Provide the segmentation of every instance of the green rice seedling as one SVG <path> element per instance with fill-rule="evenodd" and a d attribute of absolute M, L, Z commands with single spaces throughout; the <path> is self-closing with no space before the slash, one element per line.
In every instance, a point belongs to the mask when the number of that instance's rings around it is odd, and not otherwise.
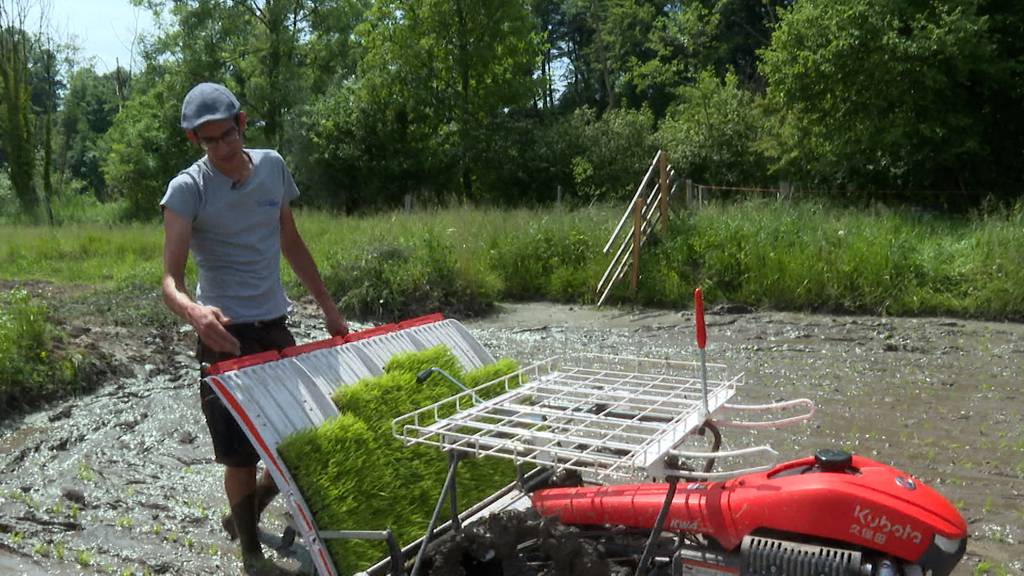
<path fill-rule="evenodd" d="M 95 473 L 89 464 L 85 462 L 81 462 L 78 467 L 78 470 L 76 475 L 78 479 L 88 483 L 94 482 L 96 478 Z"/>
<path fill-rule="evenodd" d="M 75 559 L 77 564 L 82 567 L 87 567 L 93 565 L 93 559 L 91 555 L 88 551 L 84 550 L 79 550 L 76 554 Z"/>
<path fill-rule="evenodd" d="M 995 565 L 987 561 L 982 561 L 975 567 L 974 574 L 977 576 L 1008 576 L 1009 572 L 1007 568 L 1001 565 Z"/>
<path fill-rule="evenodd" d="M 391 419 L 461 392 L 451 382 L 436 373 L 423 383 L 416 383 L 416 374 L 436 365 L 466 384 L 486 382 L 516 369 L 515 364 L 507 361 L 464 374 L 449 350 L 442 346 L 419 352 L 397 355 L 388 363 L 382 376 L 363 380 L 336 392 L 334 399 L 339 408 L 340 415 L 316 429 L 299 432 L 280 444 L 279 451 L 295 478 L 321 529 L 391 529 L 401 543 L 408 543 L 423 534 L 447 473 L 448 461 L 436 448 L 422 446 L 405 447 L 391 432 Z M 511 463 L 484 458 L 460 462 L 458 474 L 458 507 L 465 509 L 514 479 L 514 468 Z M 372 564 L 387 553 L 383 544 L 364 541 L 329 541 L 328 548 L 342 573 L 352 573 Z"/>
<path fill-rule="evenodd" d="M 419 372 L 432 367 L 442 368 L 457 380 L 463 378 L 459 362 L 445 346 L 439 345 L 423 351 L 394 355 L 384 368 L 385 374 L 379 378 L 363 380 L 351 386 L 339 388 L 332 397 L 340 412 L 359 415 L 388 414 L 400 415 L 457 392 L 455 386 L 439 374 L 433 374 L 421 385 L 411 385 Z M 362 418 L 374 431 L 390 433 L 390 419 L 378 418 Z"/>
<path fill-rule="evenodd" d="M 491 382 L 514 372 L 519 368 L 515 361 L 508 358 L 500 358 L 496 362 L 466 373 L 463 378 L 463 383 L 470 388 L 475 388 Z M 500 385 L 500 390 L 494 390 L 486 389 L 481 393 L 484 397 L 488 398 L 504 390 L 504 385 Z"/>
<path fill-rule="evenodd" d="M 447 347 L 443 345 L 438 345 L 422 351 L 394 354 L 384 366 L 384 373 L 394 373 L 401 372 L 417 374 L 423 370 L 433 367 L 441 368 L 457 379 L 462 375 L 462 368 L 460 363 Z M 437 378 L 436 382 L 440 382 L 441 376 L 435 375 L 431 378 Z"/>

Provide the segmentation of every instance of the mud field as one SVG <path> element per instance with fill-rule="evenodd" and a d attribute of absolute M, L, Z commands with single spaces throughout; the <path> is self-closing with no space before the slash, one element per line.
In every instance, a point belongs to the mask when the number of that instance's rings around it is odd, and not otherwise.
<path fill-rule="evenodd" d="M 819 406 L 813 423 L 792 429 L 790 434 L 763 433 L 753 441 L 771 443 L 785 459 L 806 455 L 821 447 L 842 447 L 909 471 L 933 486 L 959 507 L 971 530 L 967 555 L 954 573 L 1024 574 L 1024 325 L 953 320 L 823 316 L 718 308 L 708 313 L 708 358 L 746 376 L 734 401 L 749 403 L 808 397 Z M 0 430 L 0 574 L 238 574 L 237 549 L 220 529 L 219 518 L 226 508 L 221 489 L 221 470 L 214 462 L 198 406 L 191 332 L 183 330 L 161 333 L 101 327 L 68 327 L 75 338 L 113 354 L 131 373 L 90 394 L 5 423 Z M 498 315 L 464 323 L 492 353 L 525 362 L 576 351 L 696 360 L 690 312 L 584 308 L 544 304 L 504 305 Z M 324 337 L 317 318 L 300 305 L 291 323 L 300 342 Z M 283 505 L 274 503 L 265 518 L 270 531 L 284 527 Z"/>

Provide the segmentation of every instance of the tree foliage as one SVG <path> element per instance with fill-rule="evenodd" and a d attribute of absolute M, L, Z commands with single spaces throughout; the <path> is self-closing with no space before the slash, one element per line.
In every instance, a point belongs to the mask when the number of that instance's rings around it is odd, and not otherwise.
<path fill-rule="evenodd" d="M 978 13 L 980 2 L 858 0 L 840 3 L 806 0 L 789 8 L 763 57 L 762 70 L 768 82 L 768 95 L 778 111 L 777 137 L 771 150 L 777 170 L 826 186 L 847 186 L 855 188 L 959 188 L 965 186 L 992 148 L 985 136 L 985 89 L 993 75 L 988 67 L 995 50 L 987 18 Z"/>
<path fill-rule="evenodd" d="M 651 135 L 654 123 L 653 117 L 649 110 L 615 110 L 607 113 L 597 121 L 593 109 L 586 108 L 576 111 L 573 118 L 575 126 L 572 130 L 582 144 L 581 149 L 572 159 L 573 175 L 578 193 L 591 200 L 610 200 L 628 201 L 632 196 L 638 180 L 649 164 L 652 156 Z"/>
<path fill-rule="evenodd" d="M 704 71 L 696 84 L 682 89 L 679 101 L 659 129 L 658 140 L 671 159 L 677 171 L 696 181 L 736 185 L 764 184 L 768 173 L 768 160 L 758 147 L 765 135 L 767 117 L 762 102 L 753 94 L 740 87 L 737 75 L 730 73 L 722 82 L 710 71 Z"/>
<path fill-rule="evenodd" d="M 485 130 L 511 111 L 527 106 L 537 94 L 538 83 L 531 77 L 541 53 L 534 21 L 523 3 L 501 0 L 448 2 L 440 0 L 391 0 L 378 2 L 358 31 L 364 51 L 356 79 L 345 82 L 312 104 L 306 124 L 315 151 L 313 155 L 323 168 L 313 170 L 316 180 L 324 180 L 324 168 L 337 177 L 341 206 L 349 210 L 359 204 L 396 203 L 408 192 L 426 201 L 457 192 L 464 198 L 473 198 L 475 182 L 489 169 L 486 152 L 504 135 Z"/>
<path fill-rule="evenodd" d="M 106 151 L 101 169 L 110 191 L 115 196 L 126 200 L 127 216 L 139 219 L 152 219 L 159 216 L 158 203 L 164 192 L 167 184 L 179 171 L 184 169 L 198 156 L 198 152 L 190 147 L 179 127 L 179 106 L 167 106 L 167 102 L 177 102 L 186 89 L 172 77 L 168 77 L 140 82 L 149 89 L 135 91 L 117 115 L 101 144 Z"/>
<path fill-rule="evenodd" d="M 98 200 L 105 201 L 107 184 L 101 171 L 101 163 L 107 151 L 101 144 L 101 140 L 111 127 L 120 105 L 115 82 L 116 72 L 100 75 L 91 68 L 82 67 L 71 73 L 61 121 L 62 145 L 62 162 L 70 176 L 83 182 L 95 195 Z"/>
<path fill-rule="evenodd" d="M 691 178 L 717 184 L 762 184 L 783 178 L 804 183 L 804 189 L 856 191 L 868 195 L 894 190 L 956 190 L 976 202 L 989 194 L 1013 198 L 1024 181 L 1024 4 L 1010 0 L 672 0 L 130 0 L 162 15 L 159 31 L 142 42 L 144 69 L 103 74 L 66 65 L 68 49 L 44 33 L 30 34 L 2 0 L 1 159 L 23 211 L 35 214 L 41 199 L 59 197 L 65 171 L 73 187 L 87 186 L 102 201 L 124 201 L 132 217 L 157 217 L 155 206 L 168 180 L 202 152 L 189 146 L 176 122 L 181 97 L 200 81 L 222 82 L 236 93 L 248 115 L 247 145 L 278 148 L 286 157 L 303 192 L 301 201 L 351 212 L 400 206 L 409 194 L 420 204 L 460 201 L 510 205 L 621 199 L 631 193 L 658 144 L 668 149 L 673 164 Z"/>

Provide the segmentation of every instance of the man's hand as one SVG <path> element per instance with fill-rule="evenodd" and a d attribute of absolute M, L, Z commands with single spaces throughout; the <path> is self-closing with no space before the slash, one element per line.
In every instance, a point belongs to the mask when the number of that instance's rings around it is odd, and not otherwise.
<path fill-rule="evenodd" d="M 329 333 L 333 336 L 343 336 L 348 334 L 349 330 L 347 324 L 342 316 L 332 302 L 329 306 L 325 306 L 324 311 L 326 326 Z"/>
<path fill-rule="evenodd" d="M 240 342 L 228 332 L 225 326 L 231 321 L 218 307 L 195 305 L 189 309 L 187 320 L 196 331 L 203 343 L 216 351 L 240 355 Z"/>

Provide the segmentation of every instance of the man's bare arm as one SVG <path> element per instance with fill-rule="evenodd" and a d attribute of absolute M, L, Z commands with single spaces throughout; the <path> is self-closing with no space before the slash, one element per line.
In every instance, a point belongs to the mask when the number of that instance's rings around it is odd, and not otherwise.
<path fill-rule="evenodd" d="M 317 302 L 324 314 L 328 332 L 333 335 L 343 335 L 348 333 L 347 325 L 326 288 L 323 282 L 318 269 L 305 243 L 298 232 L 290 207 L 286 206 L 281 209 L 280 219 L 282 252 L 298 278 Z"/>
<path fill-rule="evenodd" d="M 219 308 L 200 305 L 192 300 L 185 287 L 184 276 L 192 230 L 190 222 L 169 210 L 164 209 L 164 239 L 162 293 L 165 304 L 174 313 L 193 326 L 202 341 L 213 349 L 221 352 L 240 353 L 240 344 L 224 327 L 229 321 Z"/>

